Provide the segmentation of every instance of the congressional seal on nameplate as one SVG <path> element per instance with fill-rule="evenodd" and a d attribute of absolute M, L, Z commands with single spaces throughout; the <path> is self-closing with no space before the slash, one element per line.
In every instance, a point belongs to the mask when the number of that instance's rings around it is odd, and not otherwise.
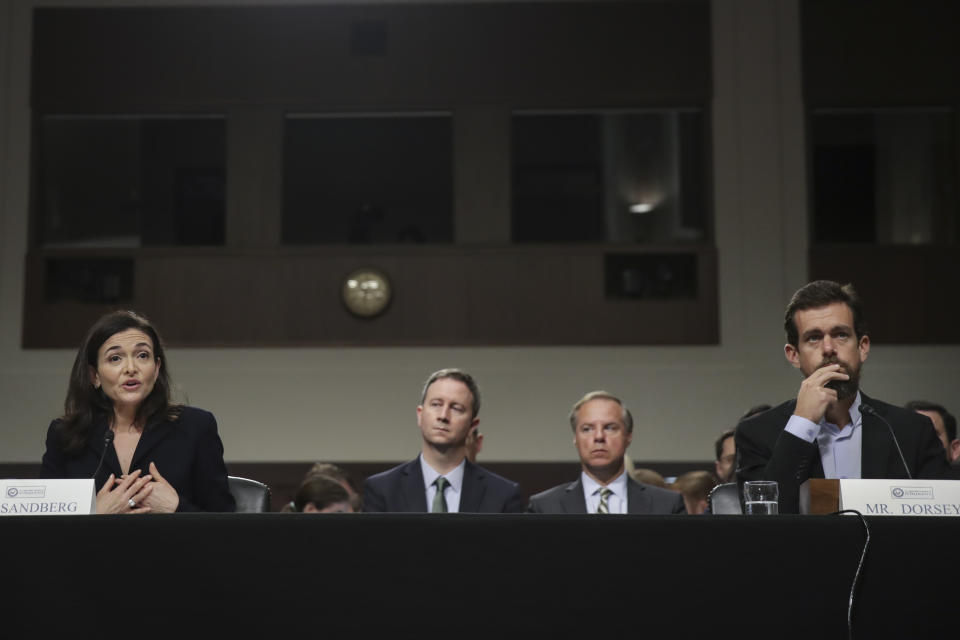
<path fill-rule="evenodd" d="M 960 480 L 913 480 L 855 479 L 840 479 L 839 483 L 840 487 L 840 509 L 853 509 L 864 515 L 903 516 L 960 516 Z"/>
<path fill-rule="evenodd" d="M 96 497 L 93 479 L 0 479 L 0 515 L 87 515 L 96 513 Z"/>

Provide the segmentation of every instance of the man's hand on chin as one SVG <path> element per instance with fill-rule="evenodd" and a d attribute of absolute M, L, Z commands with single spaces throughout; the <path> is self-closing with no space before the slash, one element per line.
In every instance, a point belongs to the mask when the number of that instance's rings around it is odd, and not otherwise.
<path fill-rule="evenodd" d="M 797 403 L 794 414 L 816 423 L 820 422 L 830 405 L 838 400 L 837 391 L 825 386 L 833 380 L 844 381 L 849 380 L 849 375 L 843 372 L 840 364 L 830 364 L 816 370 L 802 382 L 797 398 Z"/>

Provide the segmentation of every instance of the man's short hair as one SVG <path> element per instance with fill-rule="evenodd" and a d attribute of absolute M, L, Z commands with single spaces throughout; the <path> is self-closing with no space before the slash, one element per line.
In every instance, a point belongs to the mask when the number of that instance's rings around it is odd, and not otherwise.
<path fill-rule="evenodd" d="M 956 418 L 944 407 L 936 403 L 920 400 L 909 401 L 904 407 L 914 412 L 921 411 L 937 412 L 940 415 L 943 421 L 949 443 L 957 439 L 957 425 Z"/>
<path fill-rule="evenodd" d="M 715 443 L 715 451 L 716 461 L 720 461 L 722 455 L 723 445 L 724 441 L 728 438 L 734 437 L 735 433 L 735 429 L 728 429 L 721 434 L 718 438 Z"/>
<path fill-rule="evenodd" d="M 479 413 L 480 407 L 480 392 L 477 384 L 471 375 L 457 368 L 446 368 L 437 371 L 430 375 L 423 387 L 419 404 L 422 406 L 424 404 L 428 389 L 432 384 L 438 380 L 448 378 L 456 380 L 466 385 L 473 397 L 472 410 L 472 417 L 476 418 Z"/>
<path fill-rule="evenodd" d="M 622 421 L 628 433 L 632 433 L 633 425 L 633 419 L 631 413 L 619 398 L 608 392 L 601 390 L 596 390 L 588 393 L 574 404 L 568 418 L 572 429 L 575 433 L 577 424 L 577 412 L 586 403 L 596 399 L 606 399 L 616 402 L 622 408 Z"/>
<path fill-rule="evenodd" d="M 817 280 L 806 285 L 794 293 L 786 309 L 784 326 L 788 343 L 798 348 L 799 338 L 798 331 L 795 321 L 795 312 L 804 310 L 819 308 L 838 302 L 845 303 L 851 309 L 854 323 L 854 331 L 858 340 L 867 333 L 860 300 L 851 284 L 841 285 L 837 282 L 825 280 Z"/>

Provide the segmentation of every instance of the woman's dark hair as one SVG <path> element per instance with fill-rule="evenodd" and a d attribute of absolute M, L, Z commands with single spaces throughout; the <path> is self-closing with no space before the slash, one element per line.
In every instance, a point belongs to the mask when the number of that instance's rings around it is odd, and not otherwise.
<path fill-rule="evenodd" d="M 171 386 L 168 366 L 159 335 L 147 318 L 133 311 L 125 310 L 113 312 L 103 316 L 89 329 L 78 350 L 72 370 L 65 402 L 65 411 L 60 427 L 61 448 L 66 453 L 76 453 L 85 446 L 94 422 L 105 416 L 109 422 L 114 416 L 112 400 L 99 387 L 95 387 L 91 371 L 97 370 L 99 349 L 113 335 L 131 329 L 140 331 L 148 335 L 153 343 L 154 360 L 161 365 L 151 393 L 136 410 L 135 423 L 146 427 L 148 423 L 159 417 L 176 418 L 179 413 L 179 406 L 171 404 Z"/>
<path fill-rule="evenodd" d="M 298 489 L 293 501 L 296 511 L 301 513 L 307 504 L 312 503 L 321 510 L 328 506 L 341 502 L 350 502 L 350 497 L 345 488 L 334 479 L 324 475 L 308 475 Z"/>

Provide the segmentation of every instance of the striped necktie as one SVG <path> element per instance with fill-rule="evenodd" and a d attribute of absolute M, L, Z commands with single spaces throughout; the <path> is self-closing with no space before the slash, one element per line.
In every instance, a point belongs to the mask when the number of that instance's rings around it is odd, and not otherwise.
<path fill-rule="evenodd" d="M 436 493 L 433 500 L 431 512 L 434 513 L 446 513 L 448 510 L 444 494 L 445 490 L 450 483 L 447 479 L 440 475 L 433 483 L 436 487 Z"/>
<path fill-rule="evenodd" d="M 609 509 L 608 500 L 609 496 L 613 494 L 612 490 L 606 487 L 599 490 L 600 494 L 600 501 L 597 509 L 597 513 L 602 514 L 609 514 Z"/>

